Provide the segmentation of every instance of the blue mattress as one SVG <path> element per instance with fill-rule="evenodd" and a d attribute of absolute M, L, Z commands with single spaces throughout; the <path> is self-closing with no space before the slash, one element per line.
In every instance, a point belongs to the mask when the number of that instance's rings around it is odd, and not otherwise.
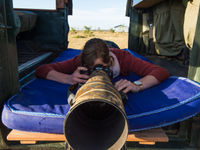
<path fill-rule="evenodd" d="M 200 84 L 197 83 L 186 78 L 172 76 L 159 85 L 135 94 L 131 93 L 128 94 L 128 101 L 124 104 L 129 124 L 129 132 L 130 132 L 165 126 L 185 120 L 197 114 L 200 110 Z M 66 114 L 70 107 L 67 103 L 67 90 L 69 85 L 59 83 L 52 81 L 35 78 L 21 88 L 19 93 L 10 98 L 4 105 L 2 116 L 2 121 L 8 128 L 26 131 L 53 133 L 63 133 L 63 125 Z M 71 58 L 80 53 L 80 50 L 68 49 L 61 54 L 54 62 L 61 61 Z M 115 81 L 121 78 L 126 78 L 133 81 L 140 78 L 132 73 L 128 76 L 121 76 L 115 79 Z M 142 59 L 146 60 L 145 58 L 135 53 L 131 52 L 131 54 Z"/>

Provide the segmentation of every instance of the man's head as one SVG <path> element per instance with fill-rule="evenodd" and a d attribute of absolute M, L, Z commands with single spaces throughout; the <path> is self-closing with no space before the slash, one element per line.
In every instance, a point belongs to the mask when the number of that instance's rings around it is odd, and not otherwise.
<path fill-rule="evenodd" d="M 93 39 L 88 40 L 85 45 L 81 54 L 81 65 L 88 68 L 92 68 L 93 67 L 97 64 L 108 65 L 110 62 L 109 49 L 106 44 L 102 39 L 97 38 L 93 38 Z"/>

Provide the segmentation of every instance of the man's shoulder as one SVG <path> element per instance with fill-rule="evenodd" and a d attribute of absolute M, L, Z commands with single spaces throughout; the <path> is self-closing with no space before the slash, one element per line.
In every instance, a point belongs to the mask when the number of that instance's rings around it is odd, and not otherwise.
<path fill-rule="evenodd" d="M 117 55 L 120 55 L 125 52 L 124 50 L 116 48 L 109 48 L 110 51 Z"/>
<path fill-rule="evenodd" d="M 129 52 L 122 49 L 113 48 L 109 48 L 109 50 L 115 54 L 118 58 L 121 57 L 119 58 L 125 57 L 130 54 Z"/>

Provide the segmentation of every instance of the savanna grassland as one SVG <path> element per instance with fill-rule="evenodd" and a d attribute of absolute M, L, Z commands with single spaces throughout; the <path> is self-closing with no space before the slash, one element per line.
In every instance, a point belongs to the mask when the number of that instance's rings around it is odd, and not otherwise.
<path fill-rule="evenodd" d="M 121 49 L 126 48 L 128 48 L 128 33 L 124 32 L 114 32 L 113 30 L 107 31 L 93 31 L 89 30 L 79 31 L 71 30 L 68 35 L 68 39 L 69 43 L 68 48 L 82 49 L 86 41 L 92 38 L 100 38 L 104 40 L 107 40 L 115 42 Z"/>

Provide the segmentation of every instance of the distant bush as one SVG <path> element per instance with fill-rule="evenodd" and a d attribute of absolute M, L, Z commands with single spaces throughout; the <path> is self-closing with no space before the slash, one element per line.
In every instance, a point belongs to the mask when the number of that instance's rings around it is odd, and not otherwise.
<path fill-rule="evenodd" d="M 84 33 L 88 33 L 91 32 L 91 28 L 92 27 L 84 26 L 84 30 L 85 28 Z"/>
<path fill-rule="evenodd" d="M 86 35 L 90 37 L 95 35 L 93 33 L 91 30 L 91 27 L 85 26 L 84 25 L 84 30 L 85 28 L 84 33 Z"/>
<path fill-rule="evenodd" d="M 76 36 L 72 37 L 74 38 L 86 38 L 86 36 L 78 35 Z"/>
<path fill-rule="evenodd" d="M 112 27 L 109 31 L 112 33 L 116 32 L 115 31 Z"/>
<path fill-rule="evenodd" d="M 73 34 L 77 33 L 76 29 L 72 27 L 71 28 L 71 33 L 75 33 Z"/>

